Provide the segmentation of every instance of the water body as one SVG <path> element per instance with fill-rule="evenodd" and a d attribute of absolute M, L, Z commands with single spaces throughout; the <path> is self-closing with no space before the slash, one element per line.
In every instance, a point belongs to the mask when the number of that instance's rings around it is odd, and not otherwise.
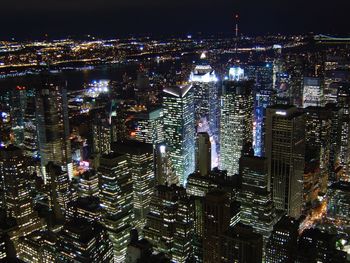
<path fill-rule="evenodd" d="M 64 70 L 56 72 L 50 73 L 51 75 L 56 76 L 63 80 L 67 82 L 67 90 L 78 90 L 83 88 L 84 84 L 88 84 L 95 80 L 99 80 L 104 79 L 114 81 L 121 81 L 124 74 L 136 78 L 137 72 L 141 64 L 135 63 L 131 64 L 107 65 L 102 65 L 96 66 L 92 69 L 76 70 Z M 0 79 L 0 90 L 7 90 L 15 88 L 17 86 L 24 86 L 28 88 L 34 87 L 40 83 L 40 75 L 38 74 L 36 75 L 29 75 L 14 77 L 9 77 L 4 79 Z M 170 61 L 158 63 L 149 63 L 144 66 L 152 71 L 164 73 L 172 67 L 179 68 L 182 61 L 178 60 L 176 61 Z"/>

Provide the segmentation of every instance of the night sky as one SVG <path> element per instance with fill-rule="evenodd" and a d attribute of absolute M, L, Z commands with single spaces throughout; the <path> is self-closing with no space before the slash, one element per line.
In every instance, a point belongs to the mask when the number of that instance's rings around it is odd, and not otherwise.
<path fill-rule="evenodd" d="M 233 31 L 234 24 L 233 13 L 240 13 L 240 26 L 242 34 L 255 35 L 271 33 L 296 33 L 301 32 L 346 33 L 350 32 L 350 21 L 347 17 L 350 10 L 350 0 L 334 0 L 330 1 L 318 0 L 224 0 L 76 0 L 0 0 L 0 39 L 7 39 L 12 37 L 21 38 L 39 38 L 47 34 L 51 37 L 56 37 L 72 35 L 94 34 L 105 37 L 113 37 L 127 34 L 142 33 L 151 33 L 156 35 L 165 34 L 186 34 L 200 31 L 204 33 L 223 32 L 227 33 Z"/>

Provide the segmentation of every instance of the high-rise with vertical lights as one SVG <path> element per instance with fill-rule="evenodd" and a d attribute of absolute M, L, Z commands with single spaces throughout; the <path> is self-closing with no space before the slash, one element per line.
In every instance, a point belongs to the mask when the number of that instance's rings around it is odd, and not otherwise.
<path fill-rule="evenodd" d="M 164 142 L 163 118 L 163 108 L 156 108 L 154 109 L 150 109 L 145 112 L 141 112 L 135 116 L 137 123 L 135 139 L 141 142 L 150 143 L 154 145 Z"/>
<path fill-rule="evenodd" d="M 290 217 L 284 216 L 274 225 L 273 231 L 270 237 L 266 246 L 266 256 L 265 261 L 266 263 L 289 262 L 295 262 L 297 254 L 297 249 L 298 229 L 299 225 L 298 221 Z"/>
<path fill-rule="evenodd" d="M 132 227 L 132 223 L 134 218 L 133 205 L 133 201 L 132 176 L 129 169 L 127 156 L 125 154 L 113 153 L 114 152 L 101 156 L 100 165 L 98 169 L 101 205 L 104 210 L 102 222 L 108 231 L 109 237 L 113 244 L 114 258 L 115 262 L 124 262 L 126 254 L 127 245 L 129 241 L 130 231 Z"/>
<path fill-rule="evenodd" d="M 18 227 L 18 232 L 17 236 L 24 236 L 38 229 L 42 226 L 38 216 L 34 209 L 33 199 L 30 197 L 29 186 L 28 159 L 23 154 L 22 150 L 14 146 L 10 145 L 0 149 L 0 165 L 1 189 L 4 194 L 4 203 L 8 216 L 12 217 L 16 220 Z"/>
<path fill-rule="evenodd" d="M 131 175 L 133 183 L 133 204 L 134 212 L 135 216 L 133 226 L 137 228 L 141 232 L 145 224 L 147 214 L 149 213 L 151 199 L 155 183 L 153 148 L 152 144 L 135 141 L 126 141 L 122 143 L 117 143 L 113 145 L 113 149 L 117 152 L 122 153 L 126 155 L 128 161 L 129 171 Z"/>
<path fill-rule="evenodd" d="M 273 198 L 276 208 L 286 211 L 288 215 L 298 218 L 301 214 L 302 202 L 303 180 L 305 156 L 305 115 L 294 106 L 284 105 L 278 105 L 267 108 L 266 127 L 266 156 L 268 163 L 269 182 Z"/>
<path fill-rule="evenodd" d="M 252 143 L 253 121 L 253 82 L 244 80 L 234 81 L 229 81 L 223 82 L 223 92 L 221 102 L 221 121 L 220 128 L 221 126 L 220 143 L 220 165 L 222 170 L 227 170 L 228 175 L 232 176 L 238 173 L 239 169 L 239 160 L 241 156 L 244 145 L 248 143 Z"/>
<path fill-rule="evenodd" d="M 195 113 L 193 91 L 193 85 L 186 85 L 184 86 L 177 86 L 164 89 L 163 101 L 164 109 L 164 120 L 165 140 L 169 153 L 170 158 L 176 175 L 179 179 L 181 186 L 186 184 L 188 175 L 192 173 L 195 169 Z"/>
<path fill-rule="evenodd" d="M 215 152 L 219 150 L 219 111 L 218 84 L 217 85 L 218 79 L 215 72 L 206 60 L 205 53 L 202 53 L 200 61 L 195 67 L 190 76 L 190 81 L 193 85 L 194 95 L 195 113 L 195 117 L 197 132 L 207 132 L 212 139 L 213 143 L 213 149 Z M 213 156 L 213 162 L 216 162 L 216 156 Z"/>
<path fill-rule="evenodd" d="M 150 208 L 150 212 L 147 216 L 147 222 L 144 231 L 145 238 L 152 243 L 156 252 L 162 252 L 169 256 L 174 262 L 185 263 L 192 251 L 193 219 L 193 204 L 187 196 L 185 188 L 174 185 L 170 186 L 158 185 L 155 189 L 152 199 Z"/>
<path fill-rule="evenodd" d="M 67 105 L 67 94 L 65 86 L 60 83 L 51 81 L 49 78 L 42 82 L 41 87 L 37 89 L 36 96 L 36 117 L 38 140 L 42 171 L 42 174 L 45 184 L 47 180 L 46 170 L 45 166 L 51 161 L 61 166 L 63 170 L 67 171 L 70 179 L 73 177 L 73 167 L 71 157 L 71 152 L 69 136 L 68 103 Z"/>
<path fill-rule="evenodd" d="M 107 154 L 111 151 L 112 133 L 112 129 L 110 121 L 108 116 L 105 116 L 101 114 L 97 114 L 94 119 L 93 122 L 92 126 L 93 138 L 93 153 L 98 154 Z"/>
<path fill-rule="evenodd" d="M 241 210 L 240 214 L 242 223 L 251 226 L 255 231 L 263 236 L 265 243 L 271 233 L 276 219 L 276 213 L 271 193 L 269 192 L 268 177 L 268 163 L 266 158 L 250 156 L 243 156 L 240 160 L 240 173 L 242 184 L 242 189 L 239 196 L 241 204 Z"/>

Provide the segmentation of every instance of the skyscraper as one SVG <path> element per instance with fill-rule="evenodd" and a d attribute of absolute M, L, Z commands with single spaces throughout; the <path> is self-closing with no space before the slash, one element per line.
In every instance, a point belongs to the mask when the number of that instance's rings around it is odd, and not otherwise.
<path fill-rule="evenodd" d="M 318 78 L 305 77 L 304 79 L 303 88 L 303 108 L 305 108 L 311 106 L 323 106 L 324 101 L 323 94 L 323 87 L 321 83 L 321 80 Z"/>
<path fill-rule="evenodd" d="M 215 152 L 219 150 L 219 108 L 218 87 L 217 83 L 218 79 L 215 72 L 206 60 L 205 54 L 203 53 L 200 61 L 195 67 L 190 76 L 190 81 L 193 85 L 194 95 L 195 117 L 197 132 L 207 132 L 209 136 L 213 138 L 213 149 Z M 215 157 L 214 155 L 213 162 L 216 162 Z"/>
<path fill-rule="evenodd" d="M 305 115 L 294 106 L 284 105 L 278 105 L 267 108 L 266 131 L 266 156 L 268 163 L 269 182 L 273 198 L 276 208 L 286 211 L 289 215 L 297 218 L 301 215 L 304 166 L 305 154 Z"/>
<path fill-rule="evenodd" d="M 230 224 L 230 207 L 229 196 L 224 191 L 215 190 L 208 193 L 207 194 L 204 201 L 204 221 L 203 244 L 203 263 L 221 262 L 221 236 L 228 228 Z"/>
<path fill-rule="evenodd" d="M 34 210 L 34 204 L 29 192 L 29 187 L 28 159 L 23 154 L 22 150 L 14 146 L 10 145 L 7 147 L 0 148 L 0 167 L 1 187 L 4 194 L 4 204 L 7 210 L 8 216 L 15 218 L 19 229 L 18 236 L 23 236 L 32 232 L 38 229 L 42 226 L 41 222 L 37 214 Z"/>
<path fill-rule="evenodd" d="M 164 120 L 165 140 L 169 153 L 170 158 L 176 175 L 179 179 L 181 186 L 186 184 L 188 175 L 195 171 L 195 117 L 192 85 L 186 85 L 184 86 L 177 86 L 164 89 L 163 106 L 164 104 Z"/>
<path fill-rule="evenodd" d="M 109 118 L 108 116 L 104 116 L 104 114 L 96 114 L 95 118 L 94 118 L 92 126 L 93 140 L 92 150 L 94 154 L 107 154 L 111 151 L 112 133 L 112 129 Z"/>
<path fill-rule="evenodd" d="M 220 155 L 220 164 L 222 170 L 227 170 L 228 175 L 232 176 L 238 173 L 239 169 L 239 158 L 241 157 L 243 148 L 246 143 L 252 143 L 253 139 L 253 95 L 252 91 L 253 85 L 252 81 L 227 81 L 223 83 L 223 92 L 221 104 L 221 114 Z"/>
<path fill-rule="evenodd" d="M 163 108 L 157 108 L 155 109 L 145 111 L 147 112 L 142 112 L 136 115 L 137 123 L 135 139 L 141 142 L 150 143 L 154 145 L 154 146 L 160 143 L 164 143 L 164 132 L 163 125 L 164 121 L 163 114 Z"/>
<path fill-rule="evenodd" d="M 155 184 L 154 161 L 153 147 L 152 144 L 135 141 L 123 141 L 125 142 L 113 144 L 113 148 L 115 152 L 126 154 L 127 159 L 128 163 L 129 171 L 131 175 L 133 183 L 133 205 L 135 217 L 134 219 L 133 226 L 138 228 L 141 232 L 145 224 L 146 216 L 149 212 L 151 199 L 154 189 Z"/>
<path fill-rule="evenodd" d="M 43 178 L 45 183 L 47 182 L 46 170 L 45 166 L 51 161 L 61 166 L 63 170 L 67 171 L 70 179 L 73 177 L 73 169 L 71 157 L 71 153 L 69 135 L 69 126 L 68 115 L 67 94 L 64 86 L 58 83 L 53 82 L 48 79 L 41 83 L 42 86 L 37 89 L 36 96 L 36 116 L 38 139 Z"/>
<path fill-rule="evenodd" d="M 241 210 L 240 214 L 242 223 L 251 226 L 254 230 L 256 232 L 264 236 L 264 244 L 272 232 L 273 226 L 276 222 L 276 213 L 271 194 L 269 191 L 268 178 L 268 163 L 266 158 L 249 156 L 243 156 L 240 160 L 240 174 L 242 182 L 242 188 L 239 197 L 241 204 Z"/>
<path fill-rule="evenodd" d="M 63 262 L 75 262 L 79 263 L 90 262 L 104 262 L 109 263 L 113 262 L 113 249 L 106 230 L 102 226 L 95 223 L 90 223 L 81 219 L 75 219 L 66 223 L 61 231 L 58 235 L 58 246 L 59 252 L 58 257 L 58 261 Z"/>
<path fill-rule="evenodd" d="M 284 216 L 274 225 L 273 231 L 268 241 L 266 248 L 266 258 L 265 262 L 268 263 L 284 262 L 289 263 L 295 262 L 297 249 L 298 229 L 299 225 L 298 221 L 290 217 Z"/>
<path fill-rule="evenodd" d="M 147 216 L 147 222 L 144 231 L 145 238 L 152 243 L 156 252 L 163 252 L 176 262 L 184 263 L 189 256 L 192 250 L 193 220 L 193 204 L 187 196 L 185 188 L 174 185 L 170 186 L 158 185 L 152 198 L 150 212 Z"/>
<path fill-rule="evenodd" d="M 100 164 L 98 170 L 100 190 L 100 195 L 101 205 L 104 209 L 104 213 L 102 222 L 108 231 L 109 237 L 113 244 L 114 258 L 115 262 L 124 262 L 126 253 L 127 245 L 129 241 L 130 231 L 132 227 L 132 222 L 134 218 L 133 205 L 132 176 L 129 170 L 127 156 L 124 154 L 112 153 L 101 155 Z"/>

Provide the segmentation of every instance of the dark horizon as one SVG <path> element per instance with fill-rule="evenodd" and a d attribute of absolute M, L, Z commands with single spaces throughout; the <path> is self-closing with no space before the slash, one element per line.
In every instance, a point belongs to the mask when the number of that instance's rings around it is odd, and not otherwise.
<path fill-rule="evenodd" d="M 122 1 L 105 0 L 103 3 L 91 0 L 57 1 L 49 0 L 44 3 L 38 0 L 27 1 L 21 0 L 15 0 L 8 3 L 4 3 L 2 7 L 2 15 L 0 19 L 0 39 L 9 39 L 13 37 L 19 39 L 29 39 L 42 38 L 47 34 L 52 38 L 74 35 L 80 36 L 90 34 L 105 37 L 114 37 L 119 35 L 140 34 L 165 35 L 176 34 L 188 34 L 199 32 L 206 34 L 218 32 L 223 32 L 227 34 L 234 31 L 234 14 L 238 13 L 240 17 L 240 32 L 244 35 L 265 35 L 269 33 L 294 34 L 312 32 L 318 33 L 341 34 L 348 34 L 347 11 L 350 7 L 350 3 L 346 0 L 337 0 L 325 3 L 311 0 L 306 3 L 300 0 L 293 1 L 289 0 L 283 2 L 272 0 L 267 3 L 262 1 L 255 4 L 253 0 L 243 1 L 233 1 L 229 3 L 223 0 L 210 0 L 168 1 L 164 3 L 158 0 Z"/>

